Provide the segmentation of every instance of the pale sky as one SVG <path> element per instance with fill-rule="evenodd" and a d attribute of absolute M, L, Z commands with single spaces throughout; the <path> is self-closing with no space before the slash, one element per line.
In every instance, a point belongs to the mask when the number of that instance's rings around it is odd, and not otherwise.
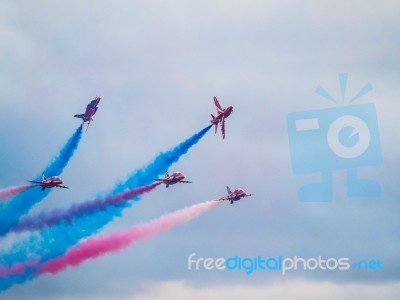
<path fill-rule="evenodd" d="M 400 166 L 398 137 L 399 51 L 400 4 L 396 1 L 168 1 L 34 1 L 0 1 L 0 188 L 22 184 L 38 175 L 80 124 L 72 115 L 83 112 L 87 103 L 97 95 L 102 96 L 98 112 L 62 176 L 70 190 L 56 190 L 32 209 L 32 213 L 83 201 L 111 189 L 115 183 L 151 161 L 158 153 L 169 149 L 209 124 L 210 114 L 215 112 L 212 96 L 217 96 L 222 106 L 234 105 L 234 112 L 226 121 L 226 139 L 211 131 L 169 171 L 183 171 L 194 184 L 160 187 L 124 212 L 123 216 L 107 226 L 100 234 L 112 233 L 192 204 L 225 196 L 226 186 L 241 187 L 256 195 L 231 205 L 225 203 L 189 223 L 123 250 L 117 254 L 106 255 L 56 275 L 44 275 L 0 293 L 2 299 L 151 299 L 242 299 L 241 295 L 254 299 L 328 299 L 333 294 L 342 299 L 393 299 L 399 294 L 400 262 L 398 170 Z M 295 175 L 292 170 L 285 115 L 295 112 L 330 108 L 336 106 L 314 92 L 319 84 L 337 98 L 340 94 L 338 73 L 348 73 L 347 94 L 352 96 L 369 81 L 374 89 L 353 104 L 374 103 L 376 107 L 383 164 L 359 169 L 359 176 L 380 182 L 383 194 L 377 199 L 348 197 L 346 193 L 346 170 L 333 172 L 333 201 L 326 203 L 304 203 L 297 200 L 297 190 L 304 184 L 318 181 L 321 174 Z M 194 252 L 203 257 L 295 257 L 342 257 L 384 261 L 384 270 L 339 272 L 305 271 L 294 272 L 285 277 L 275 272 L 255 272 L 250 275 L 234 271 L 188 271 L 187 266 L 188 255 Z M 3 250 L 30 236 L 10 234 L 0 240 Z"/>

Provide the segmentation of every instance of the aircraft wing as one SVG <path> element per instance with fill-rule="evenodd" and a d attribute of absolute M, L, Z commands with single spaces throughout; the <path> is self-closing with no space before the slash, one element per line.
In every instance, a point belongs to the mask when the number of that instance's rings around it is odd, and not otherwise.
<path fill-rule="evenodd" d="M 223 138 L 224 140 L 225 136 L 225 118 L 223 117 L 221 121 L 221 130 Z"/>
<path fill-rule="evenodd" d="M 95 99 L 91 101 L 88 105 L 88 107 L 92 108 L 96 107 L 97 103 L 97 100 Z"/>
<path fill-rule="evenodd" d="M 165 183 L 169 182 L 169 180 L 163 179 L 152 179 L 150 180 L 157 181 Z"/>
<path fill-rule="evenodd" d="M 65 186 L 58 185 L 54 185 L 56 186 L 54 187 L 65 188 L 69 189 L 69 187 Z"/>
<path fill-rule="evenodd" d="M 93 101 L 89 103 L 86 108 L 84 115 L 86 116 L 90 115 L 92 108 L 92 103 Z"/>
<path fill-rule="evenodd" d="M 95 108 L 94 106 L 93 113 L 92 115 L 96 115 L 94 114 L 96 113 L 98 109 L 97 105 Z"/>
<path fill-rule="evenodd" d="M 97 97 L 89 103 L 88 106 L 89 107 L 93 109 L 96 109 L 99 103 L 101 98 L 99 97 Z"/>
<path fill-rule="evenodd" d="M 92 103 L 96 103 L 95 104 L 96 107 L 99 103 L 101 99 L 102 98 L 98 96 L 97 95 L 93 101 L 92 99 Z"/>
<path fill-rule="evenodd" d="M 28 182 L 36 184 L 40 184 L 42 182 L 34 181 L 28 181 Z"/>
<path fill-rule="evenodd" d="M 216 106 L 219 110 L 222 110 L 222 108 L 220 104 L 219 103 L 218 99 L 215 97 L 214 98 L 214 102 Z"/>
<path fill-rule="evenodd" d="M 187 181 L 182 180 L 178 182 L 182 183 L 193 183 L 191 181 Z"/>

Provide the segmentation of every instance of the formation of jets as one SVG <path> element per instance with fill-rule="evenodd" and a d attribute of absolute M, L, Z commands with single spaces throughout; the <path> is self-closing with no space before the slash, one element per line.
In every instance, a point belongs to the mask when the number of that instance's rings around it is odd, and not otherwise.
<path fill-rule="evenodd" d="M 217 98 L 214 96 L 214 103 L 217 109 L 217 116 L 211 115 L 212 118 L 210 122 L 215 126 L 215 133 L 217 133 L 218 125 L 220 124 L 223 139 L 225 139 L 225 119 L 231 115 L 233 111 L 233 107 L 229 106 L 223 110 Z M 83 123 L 88 122 L 86 130 L 87 130 L 94 116 L 98 109 L 98 105 L 102 97 L 96 96 L 86 107 L 85 113 L 73 115 L 74 117 L 82 119 Z M 55 187 L 62 188 L 69 188 L 62 185 L 63 181 L 60 177 L 54 176 L 47 178 L 43 173 L 41 181 L 28 181 L 40 187 L 43 191 L 47 188 L 51 188 Z M 151 179 L 160 182 L 166 185 L 166 188 L 177 183 L 192 183 L 191 181 L 183 180 L 187 177 L 181 172 L 175 172 L 169 175 L 167 171 L 164 178 L 156 179 Z M 228 186 L 227 187 L 228 195 L 218 199 L 215 201 L 228 201 L 232 204 L 237 201 L 245 197 L 248 197 L 254 195 L 248 193 L 240 188 L 236 189 L 232 192 Z"/>

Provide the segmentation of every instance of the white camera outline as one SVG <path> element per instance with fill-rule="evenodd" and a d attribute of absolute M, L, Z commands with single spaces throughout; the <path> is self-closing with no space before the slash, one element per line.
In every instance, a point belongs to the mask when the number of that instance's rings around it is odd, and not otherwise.
<path fill-rule="evenodd" d="M 361 156 L 368 148 L 370 144 L 371 140 L 371 136 L 369 128 L 365 121 L 358 117 L 353 115 L 343 115 L 332 122 L 328 129 L 327 136 L 327 141 L 329 146 L 333 153 L 340 157 L 347 159 L 355 158 Z M 339 139 L 339 134 L 341 130 L 346 127 L 354 127 L 352 134 L 353 136 L 354 132 L 359 135 L 359 141 L 354 146 L 348 147 L 342 144 Z"/>

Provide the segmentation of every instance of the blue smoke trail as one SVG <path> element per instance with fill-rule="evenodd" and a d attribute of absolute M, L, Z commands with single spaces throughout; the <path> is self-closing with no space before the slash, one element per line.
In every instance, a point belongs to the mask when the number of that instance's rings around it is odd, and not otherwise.
<path fill-rule="evenodd" d="M 203 129 L 174 148 L 165 153 L 161 153 L 156 157 L 154 161 L 145 167 L 138 170 L 133 174 L 129 176 L 124 183 L 118 183 L 114 189 L 113 188 L 112 194 L 123 192 L 125 190 L 133 188 L 150 184 L 152 182 L 151 178 L 157 177 L 167 172 L 171 165 L 179 160 L 180 157 L 188 152 L 191 147 L 199 142 L 202 137 L 206 134 L 213 125 L 210 125 Z"/>
<path fill-rule="evenodd" d="M 27 253 L 39 257 L 42 263 L 56 257 L 64 254 L 68 248 L 76 244 L 82 239 L 96 233 L 104 226 L 110 222 L 116 217 L 121 216 L 124 209 L 131 206 L 132 202 L 127 201 L 117 205 L 112 205 L 91 215 L 85 215 L 79 218 L 74 219 L 73 226 L 67 222 L 63 222 L 53 227 L 41 231 L 39 237 L 31 236 L 31 240 L 27 242 L 32 245 L 32 249 L 28 249 L 29 245 L 14 247 L 15 248 L 24 250 L 2 256 L 3 263 L 8 267 L 17 262 L 28 260 Z M 151 163 L 135 172 L 123 183 L 118 183 L 110 194 L 115 194 L 125 190 L 147 185 L 152 181 L 151 179 L 159 176 L 165 173 L 169 169 L 171 165 L 179 160 L 181 156 L 187 153 L 191 147 L 198 143 L 203 136 L 208 132 L 212 125 L 209 125 L 177 146 L 164 153 L 160 153 Z M 27 274 L 0 279 L 0 291 L 4 291 L 14 284 L 21 283 L 34 278 L 36 274 L 28 272 Z M 139 197 L 134 199 L 138 201 Z"/>
<path fill-rule="evenodd" d="M 21 215 L 26 214 L 33 205 L 39 202 L 49 194 L 49 189 L 43 190 L 36 188 L 32 188 L 19 194 L 13 198 L 7 203 L 0 206 L 0 236 L 6 234 L 11 228 L 17 224 Z M 44 173 L 47 177 L 53 176 L 57 176 L 61 174 L 77 148 L 82 134 L 82 125 L 80 125 L 61 150 L 56 158 L 45 168 Z M 41 176 L 38 176 L 34 181 L 41 181 Z"/>

